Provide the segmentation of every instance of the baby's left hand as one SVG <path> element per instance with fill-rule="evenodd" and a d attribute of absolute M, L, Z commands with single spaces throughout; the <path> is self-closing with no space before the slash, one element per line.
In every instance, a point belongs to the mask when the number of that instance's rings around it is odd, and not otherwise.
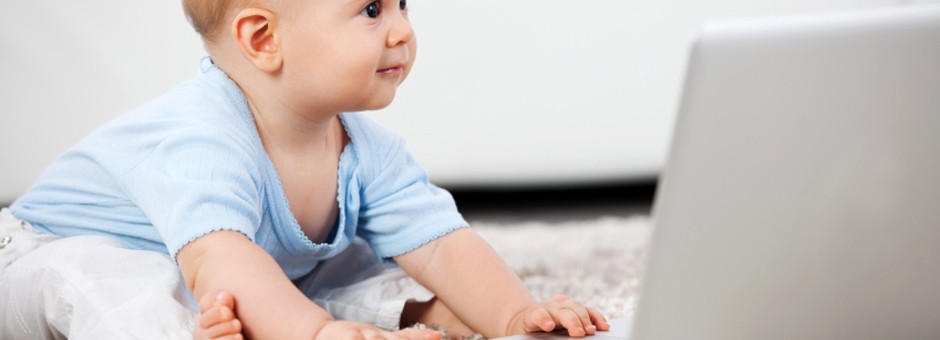
<path fill-rule="evenodd" d="M 568 330 L 568 335 L 572 337 L 581 337 L 594 334 L 597 330 L 606 331 L 610 328 L 605 317 L 596 310 L 584 306 L 579 302 L 565 296 L 558 295 L 540 304 L 536 304 L 525 309 L 513 318 L 507 330 L 507 335 L 541 331 L 550 332 L 560 327 Z"/>

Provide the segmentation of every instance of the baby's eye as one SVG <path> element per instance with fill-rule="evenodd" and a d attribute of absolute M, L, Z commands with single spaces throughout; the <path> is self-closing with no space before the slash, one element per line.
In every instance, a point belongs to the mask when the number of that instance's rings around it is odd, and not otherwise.
<path fill-rule="evenodd" d="M 401 10 L 406 10 L 407 8 L 407 0 L 400 0 L 399 6 Z"/>
<path fill-rule="evenodd" d="M 370 18 L 376 18 L 380 15 L 381 11 L 381 9 L 380 5 L 378 1 L 374 1 L 374 2 L 369 3 L 361 13 L 362 14 Z"/>

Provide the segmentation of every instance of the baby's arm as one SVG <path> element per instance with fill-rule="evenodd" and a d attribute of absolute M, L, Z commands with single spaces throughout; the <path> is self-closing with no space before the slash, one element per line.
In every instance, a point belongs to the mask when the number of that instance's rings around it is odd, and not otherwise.
<path fill-rule="evenodd" d="M 244 331 L 249 338 L 272 339 L 337 339 L 358 338 L 381 339 L 440 339 L 441 333 L 431 330 L 407 330 L 391 332 L 366 324 L 344 321 L 334 321 L 331 315 L 315 304 L 295 287 L 269 254 L 240 233 L 232 231 L 216 231 L 202 236 L 185 246 L 179 253 L 177 258 L 185 280 L 197 298 L 209 293 L 225 292 L 232 295 L 235 312 Z"/>
<path fill-rule="evenodd" d="M 601 330 L 609 329 L 606 319 L 599 313 L 569 298 L 557 297 L 540 304 L 536 302 L 521 281 L 487 243 L 468 227 L 450 233 L 410 252 L 395 258 L 396 262 L 411 276 L 434 292 L 463 321 L 473 329 L 487 337 L 495 337 L 540 330 L 549 331 L 558 326 L 566 328 L 571 336 L 581 336 L 593 333 L 592 325 Z"/>
<path fill-rule="evenodd" d="M 232 231 L 215 231 L 200 237 L 182 248 L 177 258 L 185 280 L 197 299 L 209 292 L 227 292 L 237 297 L 236 312 L 248 337 L 287 339 L 313 338 L 322 327 L 333 319 L 328 313 L 313 303 L 294 286 L 269 254 L 240 233 Z"/>

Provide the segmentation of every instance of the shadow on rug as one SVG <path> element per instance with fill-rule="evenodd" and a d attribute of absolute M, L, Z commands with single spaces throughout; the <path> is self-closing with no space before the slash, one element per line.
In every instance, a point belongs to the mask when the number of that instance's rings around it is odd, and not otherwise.
<path fill-rule="evenodd" d="M 602 312 L 609 319 L 619 318 L 633 314 L 644 263 L 645 247 L 650 230 L 650 219 L 644 215 L 628 218 L 606 217 L 594 220 L 568 222 L 557 224 L 535 222 L 516 224 L 470 223 L 479 234 L 486 239 L 520 277 L 539 302 L 560 294 L 567 295 Z"/>

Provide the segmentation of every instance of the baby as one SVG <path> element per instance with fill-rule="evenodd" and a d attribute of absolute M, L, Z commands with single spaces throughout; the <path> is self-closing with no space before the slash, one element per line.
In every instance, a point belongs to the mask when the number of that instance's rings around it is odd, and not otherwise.
<path fill-rule="evenodd" d="M 463 336 L 477 332 L 489 337 L 565 328 L 570 336 L 579 337 L 610 328 L 602 314 L 564 296 L 536 303 L 521 281 L 460 216 L 449 193 L 429 183 L 426 174 L 406 151 L 401 139 L 356 112 L 387 107 L 414 64 L 416 45 L 405 0 L 183 0 L 185 10 L 209 52 L 197 75 L 159 98 L 109 122 L 58 158 L 29 190 L 0 215 L 0 235 L 13 238 L 0 255 L 0 297 L 17 297 L 0 308 L 0 338 L 46 337 L 125 338 L 152 334 L 156 338 L 173 338 L 180 328 L 199 338 L 326 339 L 363 338 L 436 338 L 441 334 L 428 330 L 395 330 L 418 322 L 445 326 L 448 335 Z M 200 310 L 194 333 L 191 328 L 196 307 Z"/>

